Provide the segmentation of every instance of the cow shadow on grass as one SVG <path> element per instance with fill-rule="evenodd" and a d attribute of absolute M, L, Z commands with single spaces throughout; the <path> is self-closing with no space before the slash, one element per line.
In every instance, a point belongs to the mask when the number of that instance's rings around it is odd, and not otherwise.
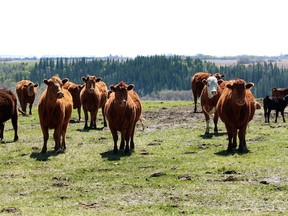
<path fill-rule="evenodd" d="M 250 153 L 250 150 L 247 149 L 243 151 L 238 151 L 240 150 L 236 149 L 232 152 L 228 152 L 227 150 L 222 150 L 218 152 L 214 153 L 215 155 L 222 156 L 229 156 L 237 154 L 238 155 L 242 155 Z"/>
<path fill-rule="evenodd" d="M 82 132 L 96 131 L 100 131 L 104 130 L 105 127 L 98 127 L 96 128 L 87 128 L 77 129 L 77 131 Z"/>
<path fill-rule="evenodd" d="M 37 161 L 48 161 L 50 157 L 58 156 L 60 154 L 65 153 L 61 151 L 56 152 L 51 150 L 52 151 L 48 151 L 45 153 L 37 152 L 33 152 L 30 154 L 30 158 L 32 158 L 36 160 Z"/>
<path fill-rule="evenodd" d="M 119 160 L 123 157 L 126 157 L 131 156 L 131 155 L 133 151 L 134 150 L 131 150 L 127 153 L 123 150 L 118 151 L 118 153 L 114 153 L 113 150 L 111 150 L 101 153 L 100 154 L 102 158 L 106 158 L 110 161 L 115 161 Z"/>
<path fill-rule="evenodd" d="M 9 140 L 9 141 L 4 140 L 0 140 L 0 144 L 5 144 L 14 143 L 18 141 Z"/>
<path fill-rule="evenodd" d="M 217 133 L 213 133 L 205 134 L 201 134 L 200 137 L 204 139 L 212 139 L 214 135 L 216 137 L 227 135 L 227 132 L 219 132 Z"/>

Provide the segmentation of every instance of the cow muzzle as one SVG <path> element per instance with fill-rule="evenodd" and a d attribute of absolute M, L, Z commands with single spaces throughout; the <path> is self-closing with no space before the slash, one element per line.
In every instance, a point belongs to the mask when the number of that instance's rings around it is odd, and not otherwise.
<path fill-rule="evenodd" d="M 237 101 L 236 101 L 238 105 L 244 105 L 245 103 L 245 99 L 237 99 Z"/>
<path fill-rule="evenodd" d="M 63 98 L 64 97 L 64 93 L 62 92 L 57 92 L 57 98 Z"/>
<path fill-rule="evenodd" d="M 126 100 L 121 100 L 123 101 L 120 101 L 119 105 L 120 103 L 120 106 L 125 106 L 127 102 Z"/>
<path fill-rule="evenodd" d="M 95 89 L 94 91 L 94 88 L 89 88 L 88 92 L 90 93 L 94 93 Z"/>

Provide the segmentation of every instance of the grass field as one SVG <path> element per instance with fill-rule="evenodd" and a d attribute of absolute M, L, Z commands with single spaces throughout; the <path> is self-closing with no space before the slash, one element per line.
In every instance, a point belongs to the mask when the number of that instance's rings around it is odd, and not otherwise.
<path fill-rule="evenodd" d="M 117 155 L 113 154 L 113 142 L 109 129 L 83 131 L 84 122 L 69 124 L 67 135 L 67 149 L 65 153 L 57 154 L 53 153 L 54 143 L 51 130 L 48 145 L 48 152 L 44 155 L 40 153 L 43 143 L 43 137 L 40 128 L 36 106 L 32 116 L 27 117 L 19 116 L 19 142 L 12 142 L 14 133 L 10 121 L 5 124 L 4 140 L 0 145 L 1 152 L 0 161 L 0 214 L 7 215 L 189 215 L 288 215 L 288 141 L 287 124 L 278 119 L 278 123 L 264 124 L 263 110 L 258 110 L 247 131 L 247 144 L 249 152 L 245 154 L 226 154 L 228 140 L 223 122 L 219 123 L 219 134 L 204 135 L 205 129 L 204 115 L 200 113 L 192 113 L 193 106 L 191 101 L 160 101 L 150 102 L 144 101 L 143 106 L 143 111 L 145 130 L 139 124 L 136 131 L 135 144 L 135 150 L 128 154 L 121 152 Z M 102 128 L 102 119 L 100 115 L 98 126 Z M 75 109 L 72 118 L 76 120 L 77 116 Z"/>

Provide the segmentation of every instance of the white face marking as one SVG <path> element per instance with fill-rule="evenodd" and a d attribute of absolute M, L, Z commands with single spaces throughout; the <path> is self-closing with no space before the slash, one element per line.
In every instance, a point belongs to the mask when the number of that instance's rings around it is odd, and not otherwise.
<path fill-rule="evenodd" d="M 216 82 L 218 82 L 216 77 L 212 76 L 210 76 L 207 80 L 207 86 L 208 98 L 212 98 L 213 96 L 217 94 L 217 89 L 218 83 Z"/>

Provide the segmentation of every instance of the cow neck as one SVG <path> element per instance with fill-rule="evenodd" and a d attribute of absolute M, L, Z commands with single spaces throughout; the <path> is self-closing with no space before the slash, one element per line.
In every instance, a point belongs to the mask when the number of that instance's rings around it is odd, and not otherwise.
<path fill-rule="evenodd" d="M 49 101 L 47 104 L 48 107 L 52 107 L 51 108 L 56 106 L 56 101 L 57 103 L 58 98 L 52 96 L 52 94 L 47 91 L 47 96 L 46 94 L 47 100 L 48 101 Z"/>
<path fill-rule="evenodd" d="M 117 115 L 116 114 L 117 121 L 119 121 L 121 123 L 124 121 L 126 108 L 127 108 L 127 104 L 124 106 L 122 106 L 116 105 L 116 109 Z"/>

